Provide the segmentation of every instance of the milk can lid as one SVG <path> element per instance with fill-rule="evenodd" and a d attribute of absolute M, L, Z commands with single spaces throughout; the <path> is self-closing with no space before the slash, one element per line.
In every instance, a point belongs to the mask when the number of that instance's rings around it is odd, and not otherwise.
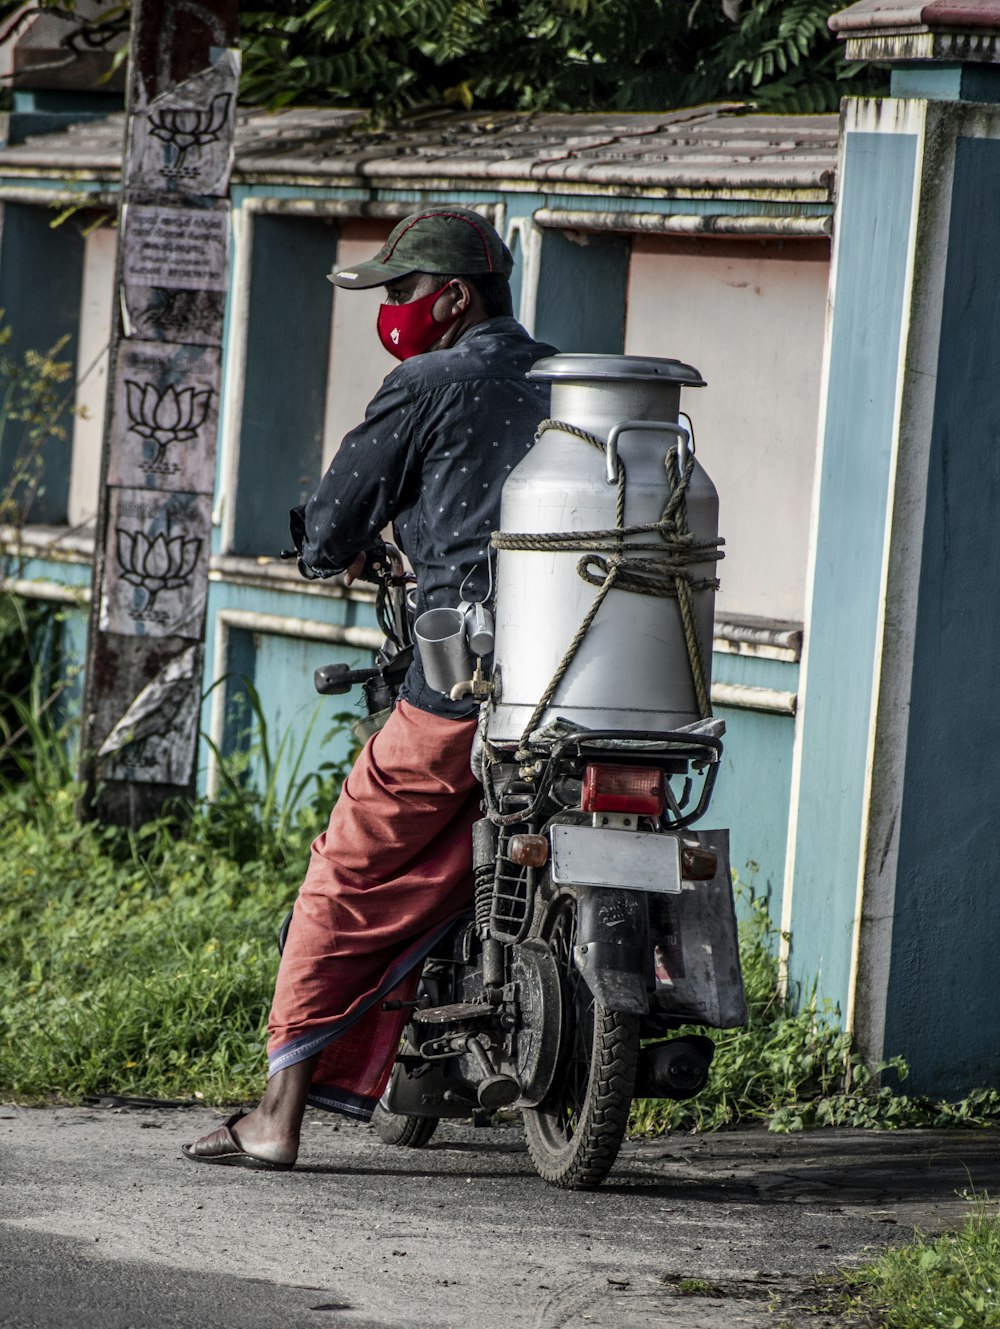
<path fill-rule="evenodd" d="M 706 386 L 705 381 L 697 369 L 685 363 L 671 359 L 625 355 L 580 353 L 567 353 L 544 358 L 534 363 L 528 373 L 529 378 L 544 381 L 568 380 L 583 381 L 609 380 L 614 381 L 641 380 L 646 382 L 656 380 L 688 386 Z"/>

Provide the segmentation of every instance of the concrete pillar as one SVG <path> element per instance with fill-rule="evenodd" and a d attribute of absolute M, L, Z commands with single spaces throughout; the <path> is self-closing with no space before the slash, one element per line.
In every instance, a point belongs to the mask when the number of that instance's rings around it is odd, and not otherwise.
<path fill-rule="evenodd" d="M 832 19 L 850 58 L 891 64 L 891 96 L 848 100 L 844 106 L 807 599 L 806 642 L 793 779 L 783 926 L 790 932 L 789 979 L 835 1001 L 870 1059 L 902 1054 L 910 1064 L 913 1091 L 952 1095 L 999 1082 L 1000 983 L 995 982 L 1000 916 L 995 896 L 1000 875 L 1000 710 L 993 698 L 1000 675 L 1000 650 L 995 625 L 1000 598 L 1000 543 L 993 537 L 1000 501 L 1000 0 L 959 5 L 947 0 L 864 0 Z"/>

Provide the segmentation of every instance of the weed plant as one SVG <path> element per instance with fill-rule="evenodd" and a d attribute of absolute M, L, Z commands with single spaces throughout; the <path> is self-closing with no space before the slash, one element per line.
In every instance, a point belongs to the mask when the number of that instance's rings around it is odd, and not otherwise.
<path fill-rule="evenodd" d="M 265 1024 L 278 961 L 276 936 L 307 862 L 309 842 L 326 818 L 343 770 L 329 769 L 325 782 L 296 785 L 296 807 L 276 795 L 276 775 L 262 790 L 247 782 L 227 786 L 217 803 L 178 810 L 136 833 L 78 823 L 75 813 L 79 791 L 70 778 L 65 736 L 45 723 L 45 713 L 23 711 L 34 757 L 18 756 L 24 778 L 0 780 L 0 816 L 5 827 L 5 852 L 0 861 L 0 1097 L 24 1102 L 75 1101 L 89 1094 L 116 1093 L 225 1102 L 258 1096 L 262 1087 Z"/>
<path fill-rule="evenodd" d="M 65 445 L 68 437 L 67 420 L 74 391 L 72 361 L 60 358 L 70 338 L 66 335 L 45 352 L 29 349 L 13 355 L 9 349 L 13 339 L 11 328 L 0 309 L 0 490 L 0 523 L 20 528 L 45 493 L 44 456 L 54 447 Z"/>
<path fill-rule="evenodd" d="M 56 793 L 40 816 L 31 790 L 8 791 L 0 800 L 8 836 L 0 873 L 0 1081 L 4 1095 L 20 1100 L 68 1099 L 101 1092 L 234 1098 L 259 1091 L 263 1023 L 276 965 L 274 934 L 287 900 L 287 886 L 259 864 L 238 866 L 195 843 L 161 834 L 140 838 L 131 857 L 120 835 L 75 824 L 75 790 L 69 785 Z"/>
<path fill-rule="evenodd" d="M 319 702 L 301 732 L 286 729 L 275 746 L 261 698 L 251 680 L 241 676 L 230 709 L 235 736 L 234 751 L 225 755 L 205 733 L 201 737 L 214 759 L 221 789 L 216 799 L 185 810 L 185 817 L 191 819 L 187 833 L 196 843 L 205 843 L 236 863 L 261 860 L 280 870 L 293 867 L 288 855 L 302 856 L 296 826 L 309 825 L 315 835 L 328 819 L 333 794 L 354 758 L 352 752 L 346 762 L 327 761 L 314 770 L 307 762 L 309 744 L 319 719 L 326 714 L 330 723 L 325 741 L 331 745 L 349 732 L 353 716 L 343 712 L 329 716 L 324 702 Z M 220 687 L 234 680 L 229 675 L 212 686 Z"/>
<path fill-rule="evenodd" d="M 1000 1324 L 1000 1215 L 986 1194 L 966 1194 L 976 1207 L 957 1230 L 932 1238 L 918 1233 L 913 1243 L 888 1250 L 874 1262 L 842 1275 L 849 1291 L 835 1308 L 846 1312 L 850 1319 L 891 1329 L 996 1329 Z"/>

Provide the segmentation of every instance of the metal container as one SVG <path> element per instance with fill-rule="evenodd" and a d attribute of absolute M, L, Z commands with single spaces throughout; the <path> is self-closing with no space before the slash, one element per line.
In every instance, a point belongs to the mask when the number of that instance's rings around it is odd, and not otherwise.
<path fill-rule="evenodd" d="M 447 695 L 454 686 L 471 678 L 473 665 L 467 638 L 465 609 L 441 607 L 428 610 L 417 617 L 414 624 L 414 635 L 427 683 L 432 688 Z"/>
<path fill-rule="evenodd" d="M 677 598 L 642 595 L 612 587 L 539 723 L 543 725 L 558 716 L 591 729 L 672 730 L 700 719 Z M 663 459 L 677 445 L 681 386 L 705 386 L 697 370 L 678 361 L 627 356 L 560 355 L 537 362 L 528 376 L 551 383 L 550 418 L 581 428 L 607 444 L 610 435 L 627 472 L 625 526 L 659 522 L 670 493 Z M 578 574 L 579 549 L 551 552 L 503 550 L 498 551 L 493 713 L 489 721 L 489 740 L 499 743 L 518 740 L 599 591 Z M 507 480 L 502 494 L 501 531 L 512 534 L 612 530 L 615 526 L 617 486 L 608 477 L 615 470 L 607 453 L 558 428 L 548 428 Z M 695 464 L 687 497 L 687 525 L 698 540 L 715 540 L 718 526 L 717 492 L 699 463 Z M 715 593 L 706 588 L 694 594 L 695 615 L 709 687 Z M 714 560 L 690 568 L 694 579 L 711 579 L 717 574 Z M 625 422 L 642 422 L 645 428 L 615 428 Z"/>

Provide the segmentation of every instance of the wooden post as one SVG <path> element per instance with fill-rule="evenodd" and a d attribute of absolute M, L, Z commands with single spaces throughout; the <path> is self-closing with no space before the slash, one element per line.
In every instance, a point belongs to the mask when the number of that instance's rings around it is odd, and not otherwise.
<path fill-rule="evenodd" d="M 235 50 L 238 0 L 133 0 L 128 109 L 119 219 L 116 307 L 114 311 L 82 727 L 83 812 L 106 822 L 137 827 L 160 814 L 167 799 L 194 793 L 201 692 L 225 296 L 228 283 L 230 231 L 229 180 L 232 167 L 239 60 Z"/>

